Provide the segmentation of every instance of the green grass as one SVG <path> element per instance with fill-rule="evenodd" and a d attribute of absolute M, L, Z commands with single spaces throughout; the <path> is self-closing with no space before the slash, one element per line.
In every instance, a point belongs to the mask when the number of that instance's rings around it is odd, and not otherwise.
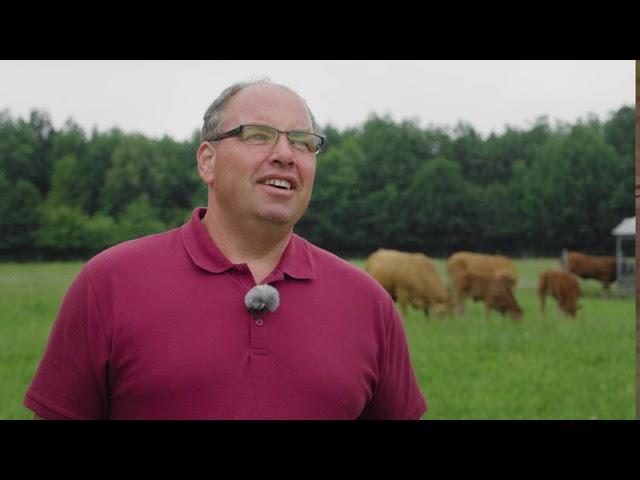
<path fill-rule="evenodd" d="M 515 261 L 520 276 L 516 296 L 524 311 L 523 321 L 516 323 L 495 313 L 484 319 L 484 304 L 469 302 L 464 317 L 426 320 L 422 312 L 410 309 L 404 321 L 417 378 L 430 406 L 424 419 L 633 419 L 635 402 L 635 299 L 614 294 L 609 297 L 601 297 L 599 282 L 580 281 L 584 293 L 577 319 L 568 319 L 559 313 L 554 300 L 548 298 L 546 317 L 541 316 L 535 291 L 538 273 L 547 268 L 558 268 L 556 259 L 530 259 Z M 0 264 L 0 419 L 28 419 L 33 415 L 22 404 L 23 396 L 41 357 L 53 322 L 65 292 L 83 264 L 82 263 Z M 446 282 L 444 260 L 436 260 L 436 266 Z M 355 265 L 362 266 L 362 260 L 352 260 Z"/>
<path fill-rule="evenodd" d="M 82 263 L 52 263 L 24 264 L 10 263 L 0 264 L 0 419 L 23 419 L 32 417 L 32 413 L 22 405 L 24 394 L 42 355 L 52 325 L 65 292 L 81 268 Z"/>
<path fill-rule="evenodd" d="M 575 320 L 562 315 L 553 299 L 547 297 L 546 314 L 541 315 L 536 291 L 538 274 L 548 268 L 559 268 L 558 260 L 552 259 L 515 260 L 519 276 L 516 297 L 524 312 L 522 322 L 515 322 L 494 312 L 485 319 L 484 303 L 468 301 L 465 316 L 440 319 L 426 318 L 422 312 L 410 308 L 404 320 L 412 358 L 418 380 L 430 407 L 424 419 L 634 419 L 635 410 L 635 298 L 623 296 L 614 289 L 609 297 L 601 295 L 601 285 L 593 280 L 580 281 L 583 294 L 579 302 L 582 306 Z M 445 261 L 434 260 L 443 280 L 447 282 Z M 362 266 L 362 260 L 354 260 L 355 265 Z"/>

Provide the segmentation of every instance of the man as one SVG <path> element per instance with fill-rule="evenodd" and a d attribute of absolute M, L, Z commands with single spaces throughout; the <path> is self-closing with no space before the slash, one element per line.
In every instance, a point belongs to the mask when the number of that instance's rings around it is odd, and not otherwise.
<path fill-rule="evenodd" d="M 87 262 L 64 299 L 42 361 L 27 392 L 24 404 L 42 418 L 70 419 L 419 419 L 427 409 L 410 362 L 405 335 L 394 303 L 375 280 L 357 268 L 297 236 L 292 230 L 309 205 L 316 168 L 316 156 L 324 141 L 305 102 L 289 88 L 264 81 L 233 85 L 224 91 L 205 113 L 202 142 L 196 154 L 199 174 L 208 187 L 208 208 L 195 208 L 191 220 L 180 228 L 113 246 Z M 244 298 L 258 283 L 276 288 L 280 300 L 274 311 L 249 311 Z"/>

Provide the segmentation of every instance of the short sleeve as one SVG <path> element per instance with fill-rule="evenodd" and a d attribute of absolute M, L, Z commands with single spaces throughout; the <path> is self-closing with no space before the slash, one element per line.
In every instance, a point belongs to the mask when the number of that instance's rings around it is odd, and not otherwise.
<path fill-rule="evenodd" d="M 373 398 L 360 417 L 362 419 L 413 420 L 419 420 L 427 409 L 427 404 L 418 384 L 410 358 L 408 345 L 401 318 L 394 304 L 390 302 L 390 306 L 387 314 L 390 318 L 385 336 L 385 357 L 380 382 Z"/>
<path fill-rule="evenodd" d="M 109 351 L 95 295 L 85 266 L 66 293 L 48 340 L 44 354 L 24 398 L 24 405 L 38 415 L 48 419 L 101 419 L 108 418 L 109 410 L 107 378 Z"/>

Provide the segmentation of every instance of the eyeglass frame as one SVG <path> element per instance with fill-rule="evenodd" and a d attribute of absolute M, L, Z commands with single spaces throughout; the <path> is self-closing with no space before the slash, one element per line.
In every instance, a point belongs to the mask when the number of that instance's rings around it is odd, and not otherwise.
<path fill-rule="evenodd" d="M 217 141 L 236 136 L 239 136 L 242 132 L 244 127 L 267 127 L 277 132 L 277 134 L 273 146 L 277 143 L 280 134 L 282 133 L 287 135 L 287 140 L 291 143 L 289 136 L 290 133 L 303 133 L 312 135 L 320 139 L 320 143 L 315 152 L 310 152 L 316 154 L 320 153 L 325 143 L 325 137 L 312 132 L 297 130 L 287 131 L 283 131 L 269 125 L 253 124 L 243 124 L 226 132 L 224 132 L 208 140 L 209 142 Z"/>

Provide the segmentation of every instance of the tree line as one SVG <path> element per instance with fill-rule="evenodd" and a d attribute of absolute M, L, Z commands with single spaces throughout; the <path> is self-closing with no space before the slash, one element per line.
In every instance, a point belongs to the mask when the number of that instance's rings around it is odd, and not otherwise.
<path fill-rule="evenodd" d="M 364 256 L 380 247 L 423 252 L 436 258 L 463 249 L 513 255 L 558 255 L 562 248 L 612 254 L 615 244 L 610 232 L 624 217 L 633 216 L 635 110 L 626 105 L 602 120 L 593 115 L 575 122 L 550 124 L 545 116 L 524 129 L 510 128 L 483 138 L 471 125 L 462 121 L 453 127 L 421 127 L 416 120 L 394 121 L 388 116 L 371 115 L 361 125 L 340 130 L 330 125 L 324 127 L 328 146 L 318 157 L 313 199 L 296 232 L 318 245 L 344 256 Z M 188 141 L 177 141 L 167 136 L 158 140 L 116 129 L 86 132 L 70 118 L 59 130 L 54 128 L 47 112 L 34 110 L 27 119 L 14 118 L 6 111 L 0 112 L 0 259 L 40 259 L 85 258 L 121 241 L 181 226 L 196 206 L 206 205 L 206 189 L 197 175 L 195 155 L 200 140 L 197 130 Z"/>

